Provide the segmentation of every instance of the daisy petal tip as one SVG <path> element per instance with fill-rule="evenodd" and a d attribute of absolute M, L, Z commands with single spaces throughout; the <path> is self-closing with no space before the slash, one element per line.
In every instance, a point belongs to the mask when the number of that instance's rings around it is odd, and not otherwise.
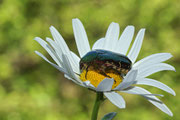
<path fill-rule="evenodd" d="M 57 29 L 53 26 L 50 26 L 49 28 L 51 32 Z"/>
<path fill-rule="evenodd" d="M 174 96 L 176 96 L 176 94 L 174 90 L 172 88 L 171 91 L 167 92 Z"/>
<path fill-rule="evenodd" d="M 73 18 L 72 21 L 73 24 L 75 24 L 79 22 L 81 23 L 81 21 L 77 18 Z"/>
<path fill-rule="evenodd" d="M 135 28 L 133 25 L 129 25 L 126 27 L 132 30 L 136 29 Z"/>
<path fill-rule="evenodd" d="M 176 94 L 174 90 L 173 90 L 171 94 L 174 96 L 176 96 Z"/>
<path fill-rule="evenodd" d="M 162 109 L 161 107 L 160 111 L 161 110 L 168 115 L 172 117 L 173 117 L 173 114 L 170 109 L 166 108 L 167 109 Z"/>
<path fill-rule="evenodd" d="M 35 51 L 33 52 L 37 54 L 38 51 Z"/>
<path fill-rule="evenodd" d="M 122 104 L 121 109 L 125 109 L 126 108 L 126 104 L 124 104 L 126 103 Z"/>
<path fill-rule="evenodd" d="M 160 94 L 157 96 L 164 97 L 164 95 Z"/>
<path fill-rule="evenodd" d="M 173 57 L 174 56 L 170 53 L 164 53 L 168 59 L 165 60 L 167 60 Z"/>
<path fill-rule="evenodd" d="M 114 22 L 113 21 L 114 25 L 119 26 L 119 24 Z"/>
<path fill-rule="evenodd" d="M 118 23 L 112 22 L 111 21 L 110 25 L 114 25 Z"/>
<path fill-rule="evenodd" d="M 115 92 L 104 92 L 104 95 L 115 105 L 119 108 L 121 108 L 119 109 L 125 108 L 125 103 L 126 105 L 124 98 L 119 94 Z"/>
<path fill-rule="evenodd" d="M 41 57 L 44 58 L 43 54 L 38 51 L 34 51 L 35 53 L 36 54 Z"/>
<path fill-rule="evenodd" d="M 170 53 L 166 53 L 170 56 L 170 58 L 174 56 Z"/>
<path fill-rule="evenodd" d="M 77 18 L 73 18 L 72 21 L 73 24 L 75 22 Z"/>
<path fill-rule="evenodd" d="M 165 113 L 167 114 L 172 117 L 173 117 L 173 114 L 170 110 Z"/>
<path fill-rule="evenodd" d="M 146 30 L 147 29 L 143 28 L 142 29 L 141 28 L 139 32 L 144 36 Z"/>
<path fill-rule="evenodd" d="M 55 27 L 51 26 L 48 28 L 51 29 Z"/>
<path fill-rule="evenodd" d="M 117 26 L 115 27 L 119 27 L 119 24 L 114 22 L 111 22 L 109 26 L 109 28 Z"/>
<path fill-rule="evenodd" d="M 35 53 L 36 54 L 44 59 L 44 58 L 43 54 L 38 51 L 34 51 Z"/>
<path fill-rule="evenodd" d="M 35 37 L 34 40 L 35 40 L 39 37 Z"/>
<path fill-rule="evenodd" d="M 174 71 L 175 73 L 176 71 L 176 70 L 172 65 L 170 70 Z"/>
<path fill-rule="evenodd" d="M 53 41 L 52 40 L 52 39 L 48 37 L 45 38 L 47 42 Z"/>
<path fill-rule="evenodd" d="M 114 79 L 105 78 L 103 81 L 101 81 L 97 87 L 96 91 L 102 92 L 103 91 L 110 91 L 114 82 Z"/>
<path fill-rule="evenodd" d="M 38 42 L 39 39 L 42 39 L 39 37 L 35 37 L 34 40 Z"/>
<path fill-rule="evenodd" d="M 146 30 L 146 28 L 142 28 L 141 31 L 145 32 Z"/>
<path fill-rule="evenodd" d="M 34 50 L 35 54 L 39 55 L 40 54 L 41 54 L 39 51 L 35 50 L 35 52 Z"/>

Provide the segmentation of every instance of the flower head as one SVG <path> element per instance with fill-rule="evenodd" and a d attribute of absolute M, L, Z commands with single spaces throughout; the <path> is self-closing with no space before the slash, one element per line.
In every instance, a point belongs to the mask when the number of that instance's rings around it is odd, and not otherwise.
<path fill-rule="evenodd" d="M 159 53 L 151 55 L 137 62 L 136 61 L 141 48 L 144 36 L 145 29 L 141 29 L 138 33 L 131 48 L 130 47 L 133 38 L 134 32 L 134 26 L 127 26 L 119 39 L 119 24 L 112 22 L 110 25 L 104 38 L 102 38 L 96 41 L 91 50 L 86 33 L 82 24 L 79 19 L 72 19 L 74 34 L 76 42 L 80 57 L 79 57 L 69 49 L 63 38 L 57 30 L 51 25 L 50 30 L 54 40 L 47 37 L 45 41 L 38 37 L 34 39 L 46 50 L 56 63 L 56 64 L 50 62 L 47 58 L 37 51 L 34 51 L 46 61 L 63 73 L 66 78 L 71 80 L 75 83 L 79 85 L 90 89 L 99 92 L 103 92 L 106 97 L 115 105 L 120 108 L 125 108 L 125 101 L 121 95 L 116 92 L 117 91 L 123 92 L 131 94 L 135 94 L 140 95 L 145 98 L 161 110 L 171 116 L 173 115 L 166 105 L 161 102 L 156 96 L 163 96 L 158 94 L 153 94 L 143 88 L 136 86 L 137 85 L 147 85 L 151 86 L 156 87 L 169 93 L 175 96 L 175 92 L 171 88 L 164 84 L 158 81 L 146 77 L 152 74 L 160 71 L 167 70 L 171 70 L 175 71 L 174 67 L 163 62 L 167 60 L 173 56 L 169 53 Z M 119 72 L 115 71 L 118 70 L 117 66 L 112 62 L 105 63 L 106 61 L 101 60 L 102 64 L 96 64 L 98 69 L 94 69 L 92 65 L 86 66 L 87 69 L 80 70 L 80 61 L 85 55 L 93 50 L 95 51 L 99 49 L 103 51 L 108 51 L 114 54 L 120 54 L 120 55 L 128 58 L 132 63 L 132 68 L 125 72 L 126 74 L 119 75 L 123 73 L 122 70 Z M 106 65 L 105 67 L 110 66 L 114 68 L 107 71 L 99 70 L 103 67 L 98 65 Z M 130 51 L 128 52 L 129 47 Z M 122 68 L 120 65 L 119 68 Z"/>

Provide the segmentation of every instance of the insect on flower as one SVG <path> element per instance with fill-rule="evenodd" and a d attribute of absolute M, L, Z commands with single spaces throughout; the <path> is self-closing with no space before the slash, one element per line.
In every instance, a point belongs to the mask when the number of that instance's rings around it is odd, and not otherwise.
<path fill-rule="evenodd" d="M 121 95 L 120 96 L 121 92 L 130 94 L 134 94 L 142 96 L 162 111 L 171 116 L 173 116 L 173 114 L 167 106 L 162 102 L 155 96 L 163 96 L 158 94 L 153 94 L 147 90 L 141 87 L 140 85 L 146 85 L 155 87 L 167 92 L 175 96 L 177 94 L 171 88 L 164 84 L 156 80 L 148 78 L 147 77 L 152 74 L 161 71 L 166 70 L 170 70 L 175 71 L 175 68 L 172 66 L 163 62 L 171 58 L 173 56 L 169 53 L 157 53 L 146 57 L 136 62 L 136 60 L 140 51 L 144 37 L 145 29 L 141 29 L 138 33 L 133 43 L 131 49 L 130 47 L 134 34 L 134 26 L 127 26 L 119 38 L 119 24 L 112 22 L 109 27 L 105 36 L 102 38 L 96 41 L 91 49 L 84 27 L 79 19 L 73 19 L 73 26 L 74 34 L 76 42 L 80 57 L 78 56 L 70 50 L 60 33 L 51 25 L 50 30 L 54 39 L 46 38 L 46 41 L 42 40 L 41 38 L 37 37 L 35 39 L 50 55 L 56 63 L 56 64 L 53 63 L 40 53 L 36 50 L 36 54 L 43 58 L 46 61 L 63 73 L 66 78 L 83 87 L 96 91 L 97 93 L 100 92 L 115 105 L 120 108 L 125 108 L 126 104 L 124 99 Z M 119 90 L 119 93 L 115 92 Z"/>
<path fill-rule="evenodd" d="M 110 77 L 105 73 L 108 72 L 112 72 L 110 71 L 116 72 L 123 77 L 123 76 L 127 74 L 127 72 L 131 69 L 132 63 L 128 57 L 124 55 L 105 50 L 96 50 L 88 52 L 85 56 L 81 58 L 80 63 L 80 67 L 81 73 L 85 68 L 87 73 L 89 71 L 87 70 L 91 68 L 93 69 L 100 72 L 102 74 L 108 77 Z"/>
<path fill-rule="evenodd" d="M 132 63 L 130 59 L 126 56 L 122 54 L 120 54 L 113 52 L 105 50 L 103 50 L 97 49 L 99 50 L 94 50 L 89 52 L 83 57 L 81 58 L 80 63 L 80 68 L 81 74 L 84 70 L 85 72 L 85 79 L 87 79 L 87 75 L 89 70 L 91 70 L 96 71 L 96 72 L 101 74 L 108 78 L 111 78 L 111 76 L 107 75 L 113 73 L 119 75 L 123 78 L 130 70 L 132 66 Z M 114 82 L 116 83 L 117 79 L 114 78 Z"/>

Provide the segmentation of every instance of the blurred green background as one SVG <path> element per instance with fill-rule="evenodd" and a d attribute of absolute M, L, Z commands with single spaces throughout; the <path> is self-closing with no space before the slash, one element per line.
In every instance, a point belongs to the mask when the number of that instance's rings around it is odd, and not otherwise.
<path fill-rule="evenodd" d="M 95 93 L 79 86 L 64 78 L 64 75 L 47 63 L 34 53 L 35 49 L 41 52 L 46 56 L 50 58 L 46 51 L 37 43 L 33 39 L 38 36 L 44 39 L 47 37 L 52 37 L 49 31 L 49 27 L 52 25 L 56 27 L 65 39 L 71 50 L 77 53 L 77 51 L 73 34 L 71 20 L 74 18 L 79 18 L 83 23 L 86 29 L 91 46 L 98 39 L 104 36 L 109 25 L 113 21 L 119 23 L 121 27 L 121 34 L 126 25 L 134 25 L 137 33 L 140 28 L 146 28 L 146 32 L 142 48 L 138 60 L 153 53 L 166 52 L 172 53 L 174 57 L 167 61 L 172 65 L 175 66 L 177 72 L 165 71 L 154 74 L 150 77 L 158 80 L 168 85 L 174 89 L 177 95 L 176 97 L 173 96 L 153 87 L 143 86 L 153 93 L 162 94 L 166 96 L 160 99 L 171 109 L 174 114 L 173 119 L 161 111 L 146 100 L 139 96 L 123 94 L 127 105 L 126 109 L 119 109 L 108 101 L 105 101 L 102 105 L 99 114 L 99 120 L 104 114 L 115 111 L 119 113 L 114 120 L 171 120 L 169 119 L 180 120 L 179 112 L 180 110 L 180 84 L 179 82 L 180 74 L 180 7 L 179 0 L 110 0 L 75 0 L 4 0 L 0 0 L 0 120 L 89 120 L 91 115 L 93 104 L 95 97 Z"/>

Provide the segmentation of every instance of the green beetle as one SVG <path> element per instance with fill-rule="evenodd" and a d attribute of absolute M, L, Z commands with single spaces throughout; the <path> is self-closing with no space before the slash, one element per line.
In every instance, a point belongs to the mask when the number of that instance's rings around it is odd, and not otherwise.
<path fill-rule="evenodd" d="M 110 51 L 97 49 L 89 52 L 81 58 L 80 63 L 80 71 L 86 70 L 86 75 L 89 69 L 92 69 L 99 72 L 101 74 L 107 76 L 105 77 L 110 77 L 105 73 L 112 72 L 116 72 L 122 77 L 123 77 L 131 70 L 132 64 L 131 60 L 126 56 L 122 54 L 115 53 Z"/>

